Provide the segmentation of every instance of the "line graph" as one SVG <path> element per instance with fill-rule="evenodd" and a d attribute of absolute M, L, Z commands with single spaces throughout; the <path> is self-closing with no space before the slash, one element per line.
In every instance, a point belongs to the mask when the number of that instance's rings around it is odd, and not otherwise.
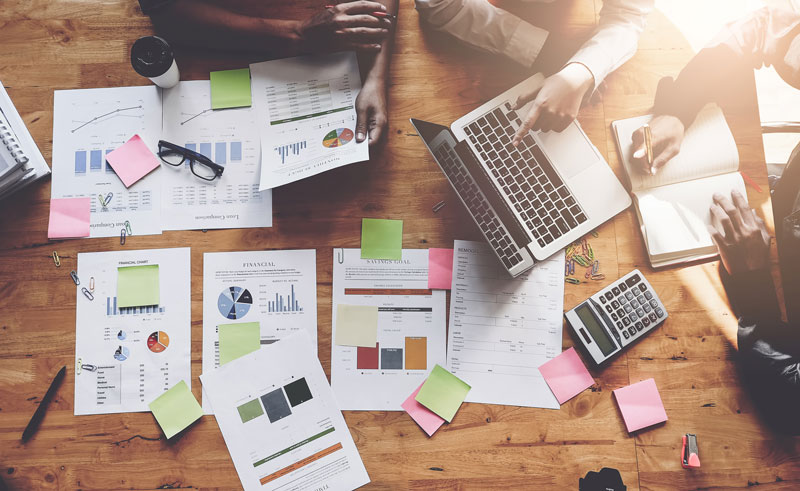
<path fill-rule="evenodd" d="M 141 109 L 143 108 L 142 104 L 137 106 L 135 106 L 124 108 L 120 108 L 95 117 L 87 121 L 79 121 L 73 120 L 73 122 L 78 123 L 82 123 L 77 127 L 71 130 L 71 133 L 75 133 L 81 129 L 102 119 L 110 116 L 113 117 L 119 115 L 124 112 L 136 109 Z"/>
<path fill-rule="evenodd" d="M 209 108 L 197 114 L 184 113 L 180 113 L 184 116 L 190 116 L 189 118 L 184 121 L 183 121 L 179 124 L 182 126 L 196 118 L 200 117 L 209 112 L 213 109 Z"/>

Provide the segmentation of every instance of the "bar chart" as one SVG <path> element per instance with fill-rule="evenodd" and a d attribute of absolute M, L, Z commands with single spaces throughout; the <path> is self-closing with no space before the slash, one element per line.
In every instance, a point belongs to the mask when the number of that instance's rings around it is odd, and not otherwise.
<path fill-rule="evenodd" d="M 107 316 L 128 315 L 137 315 L 159 313 L 165 313 L 165 308 L 157 305 L 136 307 L 118 307 L 117 302 L 117 297 L 107 297 L 106 314 Z"/>
<path fill-rule="evenodd" d="M 276 292 L 275 296 L 275 300 L 268 302 L 268 312 L 272 313 L 275 312 L 302 312 L 303 310 L 298 299 L 295 296 L 294 285 L 290 285 L 290 293 L 285 296 L 280 295 Z"/>
<path fill-rule="evenodd" d="M 199 153 L 210 159 L 217 164 L 224 165 L 230 162 L 242 162 L 242 141 L 222 142 L 201 142 L 185 143 L 184 146 L 188 149 Z M 187 161 L 186 165 L 189 165 Z"/>
<path fill-rule="evenodd" d="M 114 149 L 91 149 L 89 150 L 81 150 L 75 151 L 74 168 L 74 172 L 76 176 L 86 175 L 87 171 L 91 173 L 100 172 L 114 173 L 113 168 L 105 161 L 105 156 Z"/>
<path fill-rule="evenodd" d="M 291 155 L 296 157 L 300 155 L 300 150 L 305 149 L 307 144 L 305 140 L 298 142 L 282 145 L 275 148 L 281 159 L 281 163 L 284 164 L 286 163 L 286 157 Z"/>

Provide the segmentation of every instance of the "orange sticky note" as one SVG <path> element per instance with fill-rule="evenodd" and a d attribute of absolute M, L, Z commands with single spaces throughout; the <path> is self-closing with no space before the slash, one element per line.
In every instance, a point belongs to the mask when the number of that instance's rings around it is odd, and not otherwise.
<path fill-rule="evenodd" d="M 65 198 L 61 199 L 52 199 L 50 205 L 50 210 L 48 232 L 48 238 L 52 239 L 57 238 L 69 238 L 88 237 L 90 234 L 90 198 Z"/>
<path fill-rule="evenodd" d="M 129 187 L 160 166 L 159 160 L 147 146 L 138 134 L 119 147 L 106 155 L 106 159 L 126 187 Z"/>
<path fill-rule="evenodd" d="M 452 279 L 453 256 L 454 252 L 452 249 L 429 248 L 429 254 L 428 289 L 443 289 L 447 290 L 451 289 Z"/>

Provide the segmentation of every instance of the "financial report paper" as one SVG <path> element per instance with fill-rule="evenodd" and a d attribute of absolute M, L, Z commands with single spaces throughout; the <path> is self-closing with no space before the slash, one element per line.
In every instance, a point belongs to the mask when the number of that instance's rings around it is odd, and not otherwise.
<path fill-rule="evenodd" d="M 81 283 L 76 288 L 77 309 L 76 322 L 75 415 L 100 414 L 149 411 L 148 405 L 158 396 L 182 380 L 191 388 L 190 248 L 185 248 L 79 253 L 77 271 Z M 119 307 L 117 299 L 118 267 L 158 265 L 160 297 L 158 305 L 138 307 Z M 94 284 L 93 300 L 89 300 L 80 290 Z M 87 365 L 95 366 L 96 370 L 81 367 Z"/>
<path fill-rule="evenodd" d="M 260 189 L 269 189 L 321 173 L 344 165 L 369 159 L 368 141 L 357 144 L 355 138 L 356 122 L 355 101 L 362 86 L 355 52 L 340 52 L 274 60 L 250 65 L 252 80 L 253 105 L 256 109 L 258 118 L 257 126 L 261 136 L 262 167 Z"/>
<path fill-rule="evenodd" d="M 402 402 L 418 387 L 436 364 L 443 365 L 446 359 L 446 295 L 443 290 L 428 290 L 428 251 L 423 249 L 403 249 L 401 260 L 362 259 L 360 249 L 335 249 L 333 256 L 333 312 L 331 358 L 331 386 L 342 410 L 375 410 L 400 411 Z M 375 347 L 336 346 L 336 317 L 338 304 L 374 306 L 378 309 L 377 343 Z"/>
<path fill-rule="evenodd" d="M 562 352 L 562 323 L 564 288 L 564 255 L 561 251 L 548 260 L 536 264 L 532 269 L 516 278 L 511 278 L 485 243 L 456 240 L 454 246 L 454 264 L 451 296 L 447 361 L 450 371 L 472 387 L 465 401 L 472 402 L 558 409 L 559 405 L 537 368 Z"/>
<path fill-rule="evenodd" d="M 283 490 L 304 491 L 356 489 L 370 481 L 346 423 L 336 403 L 319 361 L 315 356 L 313 341 L 304 330 L 298 332 L 264 348 L 234 360 L 211 372 L 200 375 L 204 390 L 210 397 L 219 426 L 244 490 Z"/>
<path fill-rule="evenodd" d="M 248 251 L 240 252 L 205 253 L 203 264 L 203 354 L 202 363 L 203 373 L 209 373 L 219 366 L 219 325 L 256 322 L 260 323 L 260 342 L 263 347 L 297 331 L 306 331 L 313 344 L 313 351 L 316 356 L 317 334 L 316 249 L 305 250 Z M 202 401 L 205 414 L 212 414 L 212 408 L 204 391 Z"/>

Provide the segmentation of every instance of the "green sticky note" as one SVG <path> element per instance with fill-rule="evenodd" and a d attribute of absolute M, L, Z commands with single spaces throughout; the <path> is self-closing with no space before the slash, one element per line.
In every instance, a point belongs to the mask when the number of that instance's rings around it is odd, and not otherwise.
<path fill-rule="evenodd" d="M 398 260 L 402 259 L 402 234 L 403 224 L 402 220 L 394 220 L 362 218 L 361 259 L 383 259 Z"/>
<path fill-rule="evenodd" d="M 220 109 L 251 106 L 252 102 L 250 72 L 249 68 L 211 72 L 210 75 L 211 97 L 211 105 L 212 109 Z"/>
<path fill-rule="evenodd" d="M 203 410 L 193 395 L 185 382 L 182 380 L 177 384 L 150 403 L 149 407 L 163 431 L 168 439 L 180 432 L 198 419 L 203 415 Z"/>
<path fill-rule="evenodd" d="M 235 359 L 257 350 L 260 348 L 260 322 L 250 322 L 248 323 L 224 324 L 218 325 L 219 341 L 219 347 L 220 365 L 223 365 Z"/>
<path fill-rule="evenodd" d="M 464 400 L 471 387 L 460 379 L 448 371 L 437 364 L 431 372 L 429 376 L 420 389 L 415 400 L 450 423 Z"/>
<path fill-rule="evenodd" d="M 136 307 L 143 306 L 158 305 L 160 301 L 159 265 L 144 265 L 140 266 L 134 266 L 118 267 L 117 290 L 117 307 Z"/>
<path fill-rule="evenodd" d="M 338 304 L 336 315 L 336 329 L 335 344 L 345 346 L 357 346 L 374 348 L 377 342 L 378 312 L 378 306 L 365 306 Z"/>

